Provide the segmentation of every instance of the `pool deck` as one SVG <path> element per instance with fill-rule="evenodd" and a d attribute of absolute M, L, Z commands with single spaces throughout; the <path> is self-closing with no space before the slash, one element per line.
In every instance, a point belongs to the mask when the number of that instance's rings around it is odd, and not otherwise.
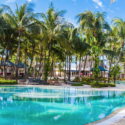
<path fill-rule="evenodd" d="M 65 87 L 70 88 L 74 88 L 83 90 L 87 91 L 85 90 L 91 90 L 104 91 L 110 90 L 111 91 L 115 91 L 113 90 L 118 91 L 125 91 L 125 85 L 122 85 L 116 84 L 116 87 L 109 87 L 97 88 L 93 88 L 89 85 L 79 86 L 72 86 L 68 84 L 63 83 L 62 82 L 60 86 L 50 85 L 29 85 L 31 84 L 27 85 L 13 85 L 16 86 L 21 86 L 30 87 L 28 86 L 35 87 L 42 87 L 53 88 L 57 87 L 58 88 Z"/>
<path fill-rule="evenodd" d="M 120 109 L 114 112 L 108 116 L 98 121 L 91 123 L 85 125 L 125 125 L 125 117 L 124 119 L 125 113 L 125 108 L 121 108 L 123 109 Z"/>
<path fill-rule="evenodd" d="M 47 86 L 48 90 L 50 87 L 51 89 L 58 88 L 66 87 L 69 88 L 75 88 L 80 90 L 89 91 L 87 90 L 100 91 L 109 91 L 107 90 L 112 91 L 125 91 L 125 85 L 122 85 L 116 84 L 116 87 L 111 87 L 97 88 L 93 88 L 89 85 L 79 86 L 81 87 L 76 86 L 72 86 L 68 84 L 61 83 L 61 86 L 57 86 L 51 85 L 52 86 L 48 85 L 14 85 L 17 86 L 34 87 L 41 87 L 46 88 Z M 116 111 L 111 114 L 105 118 L 93 123 L 87 124 L 88 125 L 125 125 L 125 117 L 124 119 L 125 115 L 125 108 L 123 108 L 121 109 Z M 9 86 L 11 86 L 10 84 Z"/>

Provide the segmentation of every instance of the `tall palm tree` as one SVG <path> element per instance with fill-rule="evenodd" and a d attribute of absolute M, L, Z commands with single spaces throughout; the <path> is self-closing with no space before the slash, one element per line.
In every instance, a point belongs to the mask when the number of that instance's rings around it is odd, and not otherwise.
<path fill-rule="evenodd" d="M 79 54 L 79 76 L 80 78 L 81 68 L 81 59 L 82 55 L 86 52 L 89 47 L 90 49 L 90 45 L 85 42 L 85 39 L 82 40 L 78 35 L 77 39 L 76 37 L 73 44 L 74 44 L 74 49 L 75 53 Z"/>
<path fill-rule="evenodd" d="M 117 0 L 111 0 L 111 4 L 116 1 Z"/>
<path fill-rule="evenodd" d="M 5 5 L 2 6 L 3 10 L 7 10 L 7 12 L 9 12 L 4 14 L 4 19 L 16 30 L 14 31 L 18 33 L 18 45 L 16 59 L 14 68 L 13 73 L 16 67 L 17 62 L 18 64 L 18 58 L 20 50 L 20 45 L 21 37 L 23 34 L 24 31 L 25 33 L 26 28 L 30 27 L 32 23 L 32 21 L 30 20 L 32 20 L 34 16 L 33 11 L 33 4 L 32 4 L 28 2 L 27 2 L 19 8 L 17 4 L 16 5 L 16 9 L 15 13 L 13 12 L 9 6 Z"/>
<path fill-rule="evenodd" d="M 119 18 L 115 18 L 112 20 L 115 27 L 117 27 L 117 33 L 118 41 L 121 45 L 121 49 L 119 54 L 118 59 L 116 62 L 115 67 L 115 69 L 117 69 L 119 61 L 120 61 L 123 50 L 124 45 L 125 33 L 125 21 Z M 115 84 L 115 80 L 114 78 L 114 82 Z"/>
<path fill-rule="evenodd" d="M 50 56 L 52 44 L 52 43 L 55 39 L 58 43 L 59 44 L 64 47 L 66 46 L 67 42 L 67 41 L 64 35 L 64 30 L 63 25 L 62 25 L 58 22 L 59 18 L 63 16 L 65 12 L 66 11 L 59 11 L 59 12 L 55 10 L 54 9 L 52 2 L 51 5 L 49 9 L 46 14 L 42 13 L 41 15 L 44 21 L 41 22 L 41 26 L 43 30 L 44 27 L 44 32 L 46 33 L 48 40 L 49 49 L 48 62 L 50 61 Z"/>
<path fill-rule="evenodd" d="M 81 32 L 81 33 L 88 34 L 89 34 L 94 37 L 97 38 L 99 37 L 99 33 L 102 31 L 106 30 L 110 30 L 110 26 L 109 25 L 105 20 L 106 13 L 105 12 L 99 13 L 100 12 L 94 13 L 90 11 L 86 11 L 83 13 L 81 13 L 77 15 L 77 20 L 78 18 L 79 25 Z"/>
<path fill-rule="evenodd" d="M 111 68 L 113 60 L 113 58 L 116 58 L 117 56 L 115 50 L 115 45 L 116 47 L 118 43 L 116 42 L 118 41 L 117 36 L 117 28 L 113 26 L 111 26 L 111 31 L 109 32 L 107 38 L 106 36 L 106 41 L 107 41 L 105 45 L 106 45 L 103 51 L 104 55 L 108 56 L 107 57 L 107 60 L 109 60 L 109 69 L 108 80 L 108 84 L 110 80 L 110 78 Z"/>

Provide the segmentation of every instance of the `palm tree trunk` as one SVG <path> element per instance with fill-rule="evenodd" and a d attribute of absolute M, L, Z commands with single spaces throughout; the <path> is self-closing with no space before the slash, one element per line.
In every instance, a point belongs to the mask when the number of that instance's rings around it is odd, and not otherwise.
<path fill-rule="evenodd" d="M 12 81 L 13 74 L 15 70 L 16 72 L 16 66 L 18 62 L 18 58 L 20 50 L 20 45 L 21 33 L 19 31 L 19 37 L 18 46 L 16 59 L 14 67 L 12 72 L 11 79 Z M 16 78 L 16 80 L 17 80 L 17 79 Z"/>
<path fill-rule="evenodd" d="M 49 49 L 48 61 L 49 63 L 50 59 L 50 55 L 51 51 L 52 42 L 50 42 Z"/>
<path fill-rule="evenodd" d="M 77 54 L 76 57 L 76 69 L 75 78 L 77 75 Z"/>
<path fill-rule="evenodd" d="M 26 63 L 27 51 L 27 47 L 25 50 L 25 68 L 24 66 L 25 70 L 25 75 L 24 80 L 26 81 L 27 76 L 26 73 Z"/>
<path fill-rule="evenodd" d="M 64 82 L 66 79 L 66 50 L 65 52 L 65 66 L 64 77 Z"/>
<path fill-rule="evenodd" d="M 1 69 L 1 64 L 3 60 L 3 54 L 4 56 L 5 47 L 2 54 L 2 56 L 0 66 Z"/>
<path fill-rule="evenodd" d="M 36 58 L 36 63 L 35 74 L 35 79 L 37 76 L 37 72 L 38 60 L 38 54 Z"/>
<path fill-rule="evenodd" d="M 29 67 L 27 75 L 29 76 L 29 72 L 30 72 L 32 66 L 34 54 L 35 48 L 33 45 L 32 57 L 31 58 L 30 67 Z"/>
<path fill-rule="evenodd" d="M 40 77 L 41 79 L 41 73 L 40 72 L 42 67 L 42 63 L 43 53 L 43 49 L 41 45 L 41 53 L 40 60 L 40 64 L 39 69 Z"/>
<path fill-rule="evenodd" d="M 69 68 L 68 61 L 68 54 L 67 57 L 67 78 L 68 76 L 68 66 Z"/>
<path fill-rule="evenodd" d="M 4 49 L 2 55 L 2 61 L 3 59 L 5 48 Z"/>
<path fill-rule="evenodd" d="M 46 52 L 45 50 L 45 54 L 44 65 L 46 62 Z"/>
<path fill-rule="evenodd" d="M 6 70 L 5 79 L 7 79 L 7 72 L 9 59 L 9 51 L 7 49 L 7 59 L 6 57 L 7 61 Z"/>
<path fill-rule="evenodd" d="M 90 64 L 90 71 L 92 68 L 92 62 L 94 61 L 91 61 Z M 90 79 L 91 77 L 91 70 L 90 72 Z"/>
<path fill-rule="evenodd" d="M 84 64 L 84 73 L 85 71 L 86 63 L 87 57 L 87 53 L 86 56 Z"/>
<path fill-rule="evenodd" d="M 53 75 L 53 57 L 52 55 L 52 59 L 51 68 L 51 78 Z"/>
<path fill-rule="evenodd" d="M 70 51 L 69 54 L 69 78 L 68 78 L 70 82 L 70 78 L 71 68 L 71 62 Z"/>
<path fill-rule="evenodd" d="M 108 84 L 110 80 L 110 75 L 112 62 L 113 57 L 112 55 L 111 60 L 109 67 L 109 71 L 108 78 Z"/>
<path fill-rule="evenodd" d="M 80 52 L 80 56 L 79 65 L 79 77 L 80 79 L 81 67 L 81 54 Z"/>
<path fill-rule="evenodd" d="M 7 75 L 6 66 L 6 61 L 8 54 L 8 50 L 7 48 L 6 58 L 5 56 L 4 63 L 4 75 L 5 81 L 7 79 Z"/>
<path fill-rule="evenodd" d="M 59 67 L 60 73 L 60 78 L 61 76 L 61 63 L 60 61 Z"/>
<path fill-rule="evenodd" d="M 55 61 L 53 61 L 53 70 L 52 75 L 55 79 Z"/>
<path fill-rule="evenodd" d="M 124 79 L 125 77 L 125 62 L 124 64 Z"/>
<path fill-rule="evenodd" d="M 4 72 L 3 71 L 4 74 L 4 78 L 6 81 L 6 75 L 5 64 L 6 58 L 4 61 L 4 70 L 3 68 Z"/>
<path fill-rule="evenodd" d="M 123 52 L 123 47 L 121 47 L 121 49 L 118 59 L 116 63 L 116 65 L 115 69 L 117 69 L 119 61 L 120 61 L 122 52 Z"/>
<path fill-rule="evenodd" d="M 115 69 L 117 69 L 119 61 L 120 61 L 123 50 L 123 47 L 121 47 L 121 50 L 117 61 L 115 67 Z M 116 81 L 116 74 L 114 77 L 114 85 Z"/>

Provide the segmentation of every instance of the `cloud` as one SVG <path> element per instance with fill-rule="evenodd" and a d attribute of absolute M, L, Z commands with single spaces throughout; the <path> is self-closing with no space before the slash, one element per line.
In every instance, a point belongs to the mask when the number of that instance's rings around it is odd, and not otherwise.
<path fill-rule="evenodd" d="M 65 19 L 67 20 L 67 22 L 71 23 L 76 27 L 78 27 L 78 23 L 77 25 L 76 20 L 69 18 Z"/>
<path fill-rule="evenodd" d="M 114 11 L 112 11 L 112 10 L 108 8 L 108 10 L 112 13 L 114 13 Z"/>
<path fill-rule="evenodd" d="M 36 1 L 38 0 L 27 0 L 29 2 Z"/>
<path fill-rule="evenodd" d="M 98 6 L 103 7 L 103 3 L 99 0 L 93 0 L 91 1 L 95 2 Z"/>
<path fill-rule="evenodd" d="M 98 8 L 98 6 L 95 6 L 95 8 Z"/>
<path fill-rule="evenodd" d="M 15 0 L 7 0 L 6 3 L 15 2 Z"/>

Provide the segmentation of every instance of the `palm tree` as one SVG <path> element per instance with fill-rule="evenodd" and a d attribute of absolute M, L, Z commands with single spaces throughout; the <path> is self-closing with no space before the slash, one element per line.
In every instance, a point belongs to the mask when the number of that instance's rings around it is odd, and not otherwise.
<path fill-rule="evenodd" d="M 104 30 L 106 31 L 110 31 L 110 27 L 106 21 L 105 22 L 105 17 L 106 13 L 105 12 L 101 13 L 97 12 L 98 13 L 93 13 L 90 11 L 86 11 L 83 13 L 81 13 L 77 15 L 77 17 L 79 24 L 79 29 L 80 33 L 85 35 L 86 37 L 86 41 L 92 46 L 98 45 L 101 49 L 105 44 L 105 39 L 103 39 L 107 36 L 104 34 Z M 100 58 L 96 56 L 98 55 L 98 53 L 93 59 L 96 60 Z M 98 67 L 97 63 L 96 65 L 95 63 L 95 67 Z M 93 55 L 92 52 L 91 54 Z M 95 74 L 97 74 L 96 72 Z M 96 64 L 96 61 L 95 62 Z"/>
<path fill-rule="evenodd" d="M 121 49 L 119 54 L 118 59 L 115 65 L 115 69 L 117 69 L 119 61 L 120 61 L 123 50 L 124 45 L 125 33 L 125 21 L 119 18 L 115 18 L 112 20 L 115 27 L 117 27 L 117 31 L 118 43 L 119 41 L 121 45 Z M 115 84 L 115 80 L 114 78 L 114 82 Z"/>
<path fill-rule="evenodd" d="M 106 55 L 108 60 L 109 60 L 109 69 L 108 80 L 108 84 L 110 80 L 110 78 L 111 68 L 113 60 L 113 58 L 117 58 L 116 57 L 115 45 L 116 47 L 118 43 L 116 42 L 118 41 L 117 36 L 117 28 L 112 26 L 111 27 L 111 31 L 107 34 L 108 36 L 106 38 L 106 42 L 107 40 L 106 45 L 106 46 L 103 51 L 104 55 Z"/>
<path fill-rule="evenodd" d="M 13 12 L 9 6 L 5 5 L 2 6 L 4 10 L 8 10 L 6 11 L 9 12 L 4 14 L 4 19 L 16 30 L 14 31 L 18 33 L 18 37 L 19 41 L 18 42 L 18 46 L 16 58 L 15 64 L 13 72 L 14 72 L 14 71 L 16 67 L 17 62 L 18 64 L 18 58 L 20 50 L 20 45 L 21 37 L 23 34 L 24 31 L 25 33 L 26 28 L 30 27 L 32 23 L 31 20 L 32 20 L 34 16 L 33 11 L 33 4 L 27 2 L 19 8 L 17 4 L 16 5 L 16 9 L 15 13 Z"/>
<path fill-rule="evenodd" d="M 81 13 L 77 15 L 77 20 L 78 18 L 79 25 L 81 32 L 81 33 L 88 34 L 89 34 L 94 37 L 97 38 L 99 37 L 99 33 L 102 31 L 106 30 L 110 30 L 110 26 L 108 24 L 105 20 L 106 13 L 105 12 L 99 13 L 100 12 L 94 13 L 93 13 L 90 11 L 85 11 L 85 13 Z"/>
<path fill-rule="evenodd" d="M 51 5 L 49 9 L 46 14 L 42 13 L 41 15 L 44 21 L 42 21 L 40 25 L 41 25 L 42 29 L 44 28 L 44 33 L 46 33 L 48 40 L 49 49 L 48 62 L 50 61 L 50 56 L 52 44 L 52 43 L 55 39 L 58 43 L 60 45 L 64 47 L 66 46 L 67 42 L 67 41 L 64 35 L 64 30 L 63 25 L 62 25 L 59 23 L 58 22 L 59 18 L 63 16 L 61 15 L 64 15 L 65 11 L 59 11 L 59 12 L 55 10 L 54 9 L 52 2 Z"/>
<path fill-rule="evenodd" d="M 74 43 L 74 49 L 75 53 L 78 53 L 79 55 L 79 76 L 80 78 L 81 68 L 81 59 L 82 55 L 86 52 L 88 48 L 90 48 L 89 44 L 86 43 L 84 38 L 83 40 L 79 37 L 78 37 L 74 40 L 73 45 Z"/>
<path fill-rule="evenodd" d="M 111 0 L 111 4 L 116 1 L 117 0 Z"/>

